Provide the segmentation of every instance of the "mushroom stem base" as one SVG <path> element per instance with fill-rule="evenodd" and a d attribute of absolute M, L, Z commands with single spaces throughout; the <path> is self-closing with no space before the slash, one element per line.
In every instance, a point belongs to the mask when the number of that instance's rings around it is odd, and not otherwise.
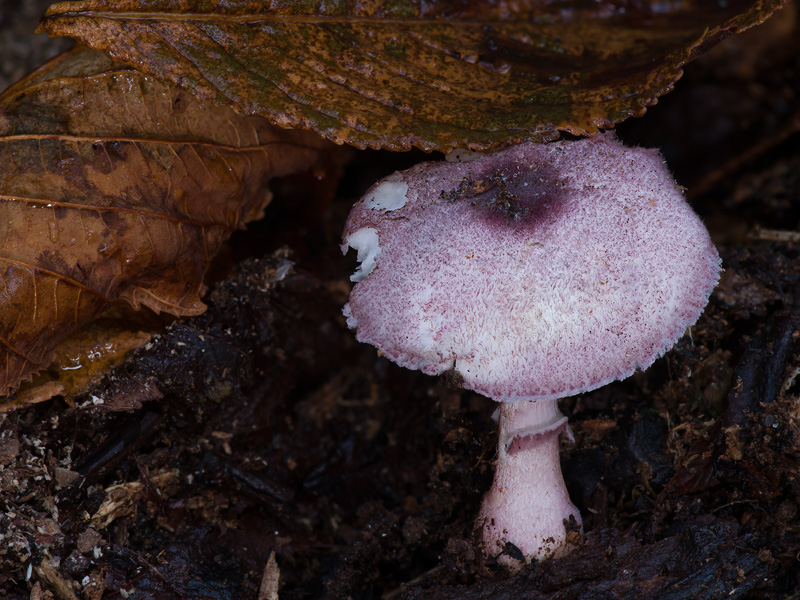
<path fill-rule="evenodd" d="M 566 419 L 558 409 L 556 400 L 533 402 L 523 401 L 501 403 L 499 420 L 499 445 L 493 486 L 484 498 L 478 521 L 482 536 L 484 553 L 514 570 L 526 562 L 561 556 L 569 552 L 571 546 L 579 541 L 582 529 L 580 513 L 570 500 L 561 471 L 559 457 L 559 434 L 564 433 L 571 436 Z"/>

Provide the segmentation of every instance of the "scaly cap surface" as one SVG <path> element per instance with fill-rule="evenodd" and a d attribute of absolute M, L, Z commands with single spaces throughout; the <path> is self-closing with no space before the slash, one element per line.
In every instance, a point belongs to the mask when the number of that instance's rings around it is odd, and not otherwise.
<path fill-rule="evenodd" d="M 588 391 L 643 369 L 668 350 L 699 317 L 719 276 L 720 259 L 701 220 L 691 210 L 657 150 L 624 147 L 611 133 L 588 139 L 544 144 L 527 143 L 465 163 L 424 163 L 379 182 L 356 204 L 345 227 L 343 250 L 354 246 L 362 263 L 345 312 L 360 341 L 371 343 L 395 363 L 433 375 L 456 368 L 466 386 L 499 401 L 552 399 Z"/>

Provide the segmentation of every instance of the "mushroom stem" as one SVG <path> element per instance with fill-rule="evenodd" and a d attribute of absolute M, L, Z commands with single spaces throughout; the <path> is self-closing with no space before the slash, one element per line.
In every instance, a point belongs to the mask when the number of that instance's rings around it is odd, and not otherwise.
<path fill-rule="evenodd" d="M 482 536 L 484 553 L 516 571 L 524 562 L 560 556 L 568 553 L 571 542 L 578 541 L 581 529 L 581 516 L 570 500 L 561 471 L 559 456 L 559 433 L 571 436 L 566 417 L 559 411 L 556 400 L 503 402 L 500 406 L 498 452 L 493 485 L 484 498 L 478 521 Z"/>

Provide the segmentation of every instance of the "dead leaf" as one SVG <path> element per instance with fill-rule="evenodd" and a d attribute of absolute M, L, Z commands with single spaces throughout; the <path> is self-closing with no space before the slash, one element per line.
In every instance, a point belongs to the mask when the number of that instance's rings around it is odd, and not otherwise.
<path fill-rule="evenodd" d="M 233 230 L 262 215 L 270 196 L 267 185 L 270 178 L 315 168 L 327 143 L 310 133 L 282 131 L 260 118 L 238 116 L 228 108 L 204 105 L 187 93 L 131 69 L 114 64 L 100 53 L 80 48 L 58 57 L 0 95 L 0 377 L 0 396 L 49 363 L 54 345 L 91 320 L 113 300 L 124 299 L 136 308 L 142 305 L 179 316 L 199 314 L 206 308 L 200 299 L 203 276 L 213 255 Z"/>
<path fill-rule="evenodd" d="M 46 553 L 41 561 L 33 570 L 39 579 L 46 583 L 47 587 L 55 593 L 56 597 L 60 600 L 79 600 L 72 581 L 64 577 L 59 568 L 59 560 L 52 557 Z M 48 598 L 49 589 L 41 596 L 42 600 Z"/>
<path fill-rule="evenodd" d="M 47 368 L 20 385 L 13 397 L 0 402 L 0 413 L 7 412 L 51 399 L 56 396 L 62 396 L 69 406 L 74 406 L 76 397 L 84 393 L 112 369 L 124 363 L 129 352 L 148 343 L 152 336 L 150 332 L 130 329 L 131 322 L 109 319 L 105 313 L 68 336 L 53 348 L 50 362 Z"/>
<path fill-rule="evenodd" d="M 17 394 L 12 398 L 3 400 L 0 404 L 0 413 L 6 413 L 11 411 L 47 401 L 63 393 L 65 388 L 63 384 L 55 380 L 46 380 L 41 383 L 37 382 L 29 388 L 19 390 Z"/>
<path fill-rule="evenodd" d="M 258 594 L 258 600 L 279 600 L 279 594 L 280 570 L 277 564 L 274 550 L 269 554 L 269 557 L 263 573 L 261 583 Z"/>
<path fill-rule="evenodd" d="M 188 89 L 200 98 L 230 104 L 243 114 L 261 114 L 280 126 L 311 129 L 336 142 L 371 148 L 442 150 L 464 147 L 482 149 L 529 140 L 542 141 L 558 138 L 560 130 L 578 135 L 591 134 L 633 116 L 640 116 L 678 81 L 683 65 L 726 37 L 763 21 L 786 0 L 657 3 L 566 0 L 559 2 L 404 2 L 397 0 L 321 3 L 244 0 L 213 1 L 197 0 L 86 0 L 54 4 L 39 28 L 54 36 L 69 35 L 113 58 Z"/>
<path fill-rule="evenodd" d="M 138 503 L 145 498 L 148 488 L 154 489 L 159 496 L 163 494 L 167 497 L 175 492 L 175 486 L 180 478 L 177 470 L 168 470 L 151 476 L 147 485 L 141 481 L 134 481 L 113 485 L 105 489 L 105 498 L 91 519 L 92 524 L 101 529 L 105 528 L 117 518 L 131 516 L 136 514 Z"/>

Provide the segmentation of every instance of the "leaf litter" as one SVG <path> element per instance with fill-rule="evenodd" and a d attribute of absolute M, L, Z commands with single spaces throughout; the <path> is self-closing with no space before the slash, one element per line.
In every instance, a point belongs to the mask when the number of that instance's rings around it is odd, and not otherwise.
<path fill-rule="evenodd" d="M 734 0 L 722 3 L 694 2 L 676 4 L 566 0 L 552 3 L 480 2 L 399 2 L 274 3 L 245 0 L 226 2 L 139 0 L 85 0 L 57 3 L 50 8 L 39 29 L 53 36 L 68 35 L 126 64 L 180 86 L 202 99 L 227 104 L 242 114 L 258 114 L 283 127 L 310 129 L 331 140 L 364 148 L 450 150 L 457 148 L 485 149 L 526 141 L 550 141 L 564 133 L 590 135 L 643 112 L 679 80 L 684 65 L 724 38 L 764 21 L 784 0 Z"/>
<path fill-rule="evenodd" d="M 283 131 L 258 118 L 238 116 L 227 108 L 203 106 L 186 93 L 130 69 L 115 65 L 100 53 L 79 47 L 53 60 L 0 95 L 0 161 L 4 165 L 0 187 L 0 264 L 0 394 L 4 395 L 52 361 L 54 347 L 117 300 L 178 316 L 198 314 L 206 308 L 201 300 L 203 278 L 215 253 L 232 232 L 260 216 L 271 197 L 267 187 L 269 178 L 319 168 L 326 144 L 312 133 Z"/>

